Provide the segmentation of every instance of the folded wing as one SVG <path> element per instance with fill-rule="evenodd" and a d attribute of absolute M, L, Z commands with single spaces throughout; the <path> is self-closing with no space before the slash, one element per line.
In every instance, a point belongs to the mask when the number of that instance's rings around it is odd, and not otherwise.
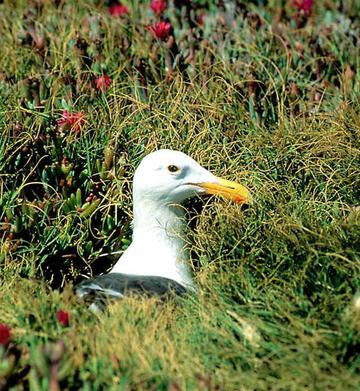
<path fill-rule="evenodd" d="M 173 280 L 167 278 L 156 276 L 146 276 L 132 275 L 120 273 L 111 273 L 81 282 L 75 289 L 77 295 L 88 303 L 92 309 L 103 309 L 109 300 L 122 298 L 129 295 L 156 296 L 164 298 L 172 294 L 179 295 L 185 294 L 187 290 L 184 286 Z"/>

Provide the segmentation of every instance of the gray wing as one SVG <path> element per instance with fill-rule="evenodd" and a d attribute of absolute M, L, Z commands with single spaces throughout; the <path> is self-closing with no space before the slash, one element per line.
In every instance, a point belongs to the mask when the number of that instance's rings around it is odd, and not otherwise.
<path fill-rule="evenodd" d="M 120 273 L 109 273 L 95 278 L 84 281 L 75 287 L 76 294 L 87 302 L 95 305 L 98 309 L 104 307 L 109 299 L 120 299 L 127 295 L 158 296 L 163 298 L 171 294 L 180 295 L 186 294 L 187 290 L 184 286 L 173 280 L 167 278 L 156 276 L 147 276 L 131 275 Z"/>

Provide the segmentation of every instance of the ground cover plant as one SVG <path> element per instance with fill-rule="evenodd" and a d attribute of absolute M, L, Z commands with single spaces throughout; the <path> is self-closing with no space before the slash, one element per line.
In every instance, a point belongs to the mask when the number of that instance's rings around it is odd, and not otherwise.
<path fill-rule="evenodd" d="M 217 390 L 264 389 L 359 389 L 360 361 L 360 271 L 359 260 L 360 238 L 360 142 L 359 6 L 357 1 L 245 1 L 159 0 L 135 2 L 32 0 L 0 3 L 0 28 L 2 51 L 0 58 L 0 275 L 0 389 L 152 389 L 167 390 L 200 389 Z M 246 210 L 220 199 L 204 200 L 200 216 L 195 220 L 197 205 L 189 205 L 194 273 L 200 288 L 199 295 L 162 303 L 154 299 L 125 299 L 100 316 L 91 313 L 72 295 L 72 284 L 110 269 L 112 260 L 106 262 L 97 255 L 126 248 L 131 240 L 131 177 L 143 155 L 158 148 L 180 149 L 217 174 L 244 183 L 251 189 L 255 202 Z"/>

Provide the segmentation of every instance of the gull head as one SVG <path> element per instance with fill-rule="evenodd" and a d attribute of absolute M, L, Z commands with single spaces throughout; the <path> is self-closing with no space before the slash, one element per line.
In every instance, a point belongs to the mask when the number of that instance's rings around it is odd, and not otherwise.
<path fill-rule="evenodd" d="M 134 200 L 160 202 L 166 204 L 181 204 L 188 199 L 198 195 L 220 195 L 241 204 L 249 203 L 250 199 L 250 194 L 247 188 L 240 184 L 217 177 L 209 171 L 204 168 L 193 159 L 184 153 L 177 151 L 163 149 L 151 153 L 142 160 L 135 172 L 133 183 L 133 188 Z"/>

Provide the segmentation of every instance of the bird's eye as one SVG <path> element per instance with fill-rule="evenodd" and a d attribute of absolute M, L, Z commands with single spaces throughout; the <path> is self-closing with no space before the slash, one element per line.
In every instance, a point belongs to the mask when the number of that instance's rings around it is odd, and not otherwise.
<path fill-rule="evenodd" d="M 174 173 L 180 170 L 178 166 L 174 165 L 170 165 L 167 167 L 169 172 Z"/>

